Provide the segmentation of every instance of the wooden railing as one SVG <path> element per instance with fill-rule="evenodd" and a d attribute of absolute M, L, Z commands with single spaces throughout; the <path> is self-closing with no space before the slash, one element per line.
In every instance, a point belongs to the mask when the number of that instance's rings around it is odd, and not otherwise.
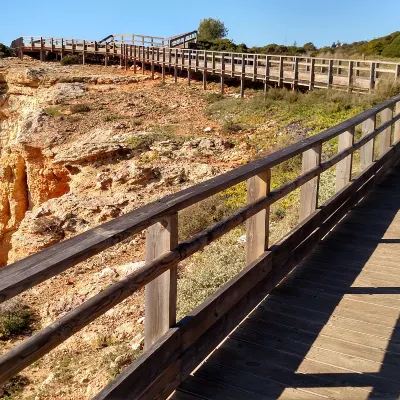
<path fill-rule="evenodd" d="M 203 76 L 203 87 L 205 88 L 208 75 L 219 75 L 221 82 L 221 92 L 223 92 L 225 79 L 230 77 L 241 80 L 241 93 L 243 97 L 245 80 L 263 82 L 266 90 L 268 84 L 274 84 L 281 87 L 285 84 L 290 86 L 294 89 L 301 87 L 310 89 L 317 88 L 332 88 L 350 91 L 368 91 L 374 88 L 380 79 L 400 80 L 400 63 L 378 61 L 314 58 L 303 56 L 282 56 L 272 55 L 207 51 L 182 48 L 178 47 L 196 39 L 198 33 L 195 31 L 167 39 L 140 35 L 111 35 L 99 42 L 86 40 L 33 37 L 25 37 L 15 40 L 11 46 L 20 51 L 20 57 L 25 52 L 40 51 L 42 61 L 46 51 L 63 54 L 74 53 L 82 54 L 84 63 L 86 54 L 103 55 L 106 66 L 109 57 L 119 57 L 122 66 L 132 62 L 135 73 L 137 63 L 151 65 L 151 70 L 154 78 L 154 67 L 159 66 L 162 71 L 162 78 L 165 78 L 166 68 L 173 68 L 176 81 L 178 69 L 188 71 L 188 81 L 190 84 L 191 72 L 201 72 Z"/>
<path fill-rule="evenodd" d="M 147 228 L 146 245 L 146 262 L 144 266 L 96 295 L 0 357 L 0 383 L 4 382 L 66 340 L 78 331 L 146 285 L 145 324 L 145 353 L 101 392 L 97 395 L 96 399 L 109 399 L 166 398 L 263 297 L 309 252 L 372 187 L 400 157 L 400 94 L 332 128 L 236 169 L 159 200 L 5 267 L 0 270 L 0 301 L 3 302 L 66 270 L 135 234 Z M 202 304 L 176 324 L 177 264 L 189 257 L 247 220 L 247 267 Z M 248 205 L 185 242 L 178 243 L 178 212 L 247 179 L 248 185 Z M 269 209 L 272 204 L 301 186 L 300 223 L 276 244 L 269 246 Z M 271 191 L 270 186 L 272 168 L 301 154 L 303 158 L 303 167 L 300 176 Z M 336 193 L 322 205 L 318 204 L 319 178 L 321 173 L 336 165 Z M 338 137 L 338 154 L 323 161 L 321 156 L 323 144 Z M 360 149 L 360 164 L 362 171 L 351 180 L 353 153 Z M 355 131 L 361 125 L 362 137 L 355 143 Z M 379 145 L 376 159 L 374 145 L 377 137 Z"/>

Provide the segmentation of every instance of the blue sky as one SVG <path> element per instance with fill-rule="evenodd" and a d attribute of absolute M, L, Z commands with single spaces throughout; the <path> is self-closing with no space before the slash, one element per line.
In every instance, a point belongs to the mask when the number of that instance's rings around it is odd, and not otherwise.
<path fill-rule="evenodd" d="M 259 46 L 271 43 L 292 45 L 295 40 L 299 45 L 311 41 L 319 47 L 330 44 L 334 41 L 349 42 L 368 39 L 385 35 L 400 29 L 400 0 L 386 0 L 381 2 L 374 0 L 337 0 L 333 1 L 321 0 L 255 0 L 249 1 L 229 0 L 207 0 L 182 2 L 159 0 L 67 0 L 39 0 L 0 0 L 0 42 L 7 44 L 19 36 L 47 36 L 99 40 L 111 33 L 133 33 L 166 37 L 197 29 L 199 21 L 203 18 L 211 17 L 221 19 L 229 30 L 228 37 L 238 43 L 244 42 L 249 46 Z"/>

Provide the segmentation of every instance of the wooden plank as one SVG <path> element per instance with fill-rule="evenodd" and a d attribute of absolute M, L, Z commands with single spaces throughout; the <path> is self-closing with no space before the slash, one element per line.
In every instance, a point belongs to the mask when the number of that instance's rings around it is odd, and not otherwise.
<path fill-rule="evenodd" d="M 269 207 L 268 207 L 247 220 L 246 231 L 246 244 L 247 264 L 250 264 L 263 254 L 268 249 L 269 229 Z M 260 198 L 268 195 L 270 191 L 271 170 L 268 170 L 253 177 L 248 180 L 247 189 L 247 202 L 250 204 Z"/>
<path fill-rule="evenodd" d="M 336 191 L 340 190 L 346 185 L 350 182 L 352 169 L 352 160 L 353 156 L 351 154 L 337 164 L 336 169 Z M 339 136 L 338 153 L 353 145 L 354 141 L 355 128 L 354 127 L 349 130 L 343 133 Z"/>
<path fill-rule="evenodd" d="M 381 155 L 385 153 L 390 146 L 391 142 L 391 126 L 390 126 L 381 133 L 379 137 L 379 154 Z M 383 124 L 389 121 L 393 118 L 393 109 L 392 107 L 388 107 L 381 112 L 381 123 Z"/>
<path fill-rule="evenodd" d="M 176 265 L 146 285 L 145 292 L 145 348 L 147 349 L 176 323 L 177 270 Z M 146 263 L 150 262 L 172 249 L 178 245 L 178 216 L 176 214 L 152 226 L 147 229 L 146 238 Z"/>
<path fill-rule="evenodd" d="M 313 90 L 314 89 L 315 79 L 315 59 L 311 59 L 311 63 L 309 75 L 309 90 Z"/>
<path fill-rule="evenodd" d="M 367 167 L 373 162 L 374 152 L 374 140 L 371 140 L 360 149 L 360 165 L 362 171 Z M 376 129 L 376 116 L 372 116 L 374 117 L 369 118 L 363 122 L 362 127 L 362 136 L 365 137 Z"/>
<path fill-rule="evenodd" d="M 320 174 L 314 178 L 303 185 L 301 189 L 300 202 L 300 222 L 302 221 L 310 215 L 316 210 L 318 204 L 318 200 L 319 184 Z M 305 173 L 316 167 L 321 163 L 322 145 L 319 145 L 315 147 L 310 149 L 303 153 L 302 164 L 302 173 Z"/>

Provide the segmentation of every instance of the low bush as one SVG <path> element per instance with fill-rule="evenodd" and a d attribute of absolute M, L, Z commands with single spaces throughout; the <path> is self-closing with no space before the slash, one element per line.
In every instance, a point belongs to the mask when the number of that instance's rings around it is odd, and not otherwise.
<path fill-rule="evenodd" d="M 70 107 L 70 110 L 73 114 L 78 113 L 83 113 L 91 111 L 91 108 L 89 104 L 75 104 Z"/>
<path fill-rule="evenodd" d="M 80 56 L 75 54 L 66 56 L 61 59 L 60 64 L 64 66 L 67 65 L 73 65 L 82 64 L 82 60 Z"/>
<path fill-rule="evenodd" d="M 61 115 L 61 112 L 59 108 L 53 107 L 49 107 L 44 110 L 45 114 L 52 117 L 56 117 Z"/>
<path fill-rule="evenodd" d="M 31 331 L 33 320 L 33 313 L 31 309 L 23 303 L 19 301 L 15 300 L 10 300 L 5 302 L 0 305 L 0 340 L 7 340 L 14 336 L 22 334 Z"/>

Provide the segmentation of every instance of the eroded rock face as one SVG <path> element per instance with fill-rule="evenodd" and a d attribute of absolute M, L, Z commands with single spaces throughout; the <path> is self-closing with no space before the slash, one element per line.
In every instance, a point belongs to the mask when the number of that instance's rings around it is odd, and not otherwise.
<path fill-rule="evenodd" d="M 110 70 L 99 67 L 62 67 L 56 64 L 26 63 L 17 61 L 12 65 L 0 64 L 0 267 L 18 260 L 164 196 L 220 173 L 224 169 L 209 162 L 215 156 L 220 164 L 222 154 L 232 147 L 231 143 L 223 139 L 204 136 L 203 126 L 208 126 L 210 121 L 198 122 L 199 138 L 185 140 L 177 137 L 163 138 L 136 148 L 134 138 L 141 139 L 153 134 L 172 117 L 176 127 L 180 121 L 204 119 L 201 109 L 190 103 L 185 94 L 169 110 L 169 94 L 165 89 L 151 86 L 149 91 L 136 84 L 149 79 L 145 76 L 127 74 L 123 71 L 110 74 Z M 194 108 L 198 112 L 196 118 L 192 116 Z"/>

